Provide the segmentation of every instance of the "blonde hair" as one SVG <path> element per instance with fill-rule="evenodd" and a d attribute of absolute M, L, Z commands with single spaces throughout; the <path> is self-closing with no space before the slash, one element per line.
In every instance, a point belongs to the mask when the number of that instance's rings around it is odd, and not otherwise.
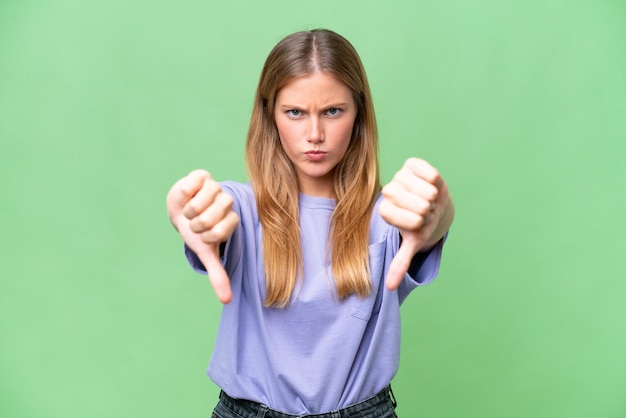
<path fill-rule="evenodd" d="M 255 98 L 246 144 L 246 158 L 250 181 L 256 196 L 257 207 L 263 231 L 262 240 L 266 285 L 266 306 L 287 307 L 299 276 L 303 271 L 299 224 L 299 192 L 296 175 L 292 164 L 281 145 L 274 119 L 276 93 L 291 80 L 319 71 L 330 75 L 342 82 L 352 91 L 357 113 L 349 146 L 344 157 L 334 170 L 334 186 L 337 202 L 331 221 L 328 247 L 338 298 L 343 299 L 353 294 L 365 297 L 371 292 L 368 251 L 370 218 L 376 198 L 380 190 L 377 150 L 377 129 L 371 95 L 364 67 L 355 49 L 345 38 L 329 30 L 318 29 L 289 35 L 278 43 L 270 53 L 262 70 Z"/>

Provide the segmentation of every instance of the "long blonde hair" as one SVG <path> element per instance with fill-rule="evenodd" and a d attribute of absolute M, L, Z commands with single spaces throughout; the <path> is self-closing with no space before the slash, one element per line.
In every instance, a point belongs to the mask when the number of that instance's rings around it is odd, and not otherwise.
<path fill-rule="evenodd" d="M 266 285 L 266 306 L 277 307 L 287 306 L 303 267 L 299 225 L 299 190 L 293 165 L 282 148 L 274 119 L 276 93 L 291 80 L 319 71 L 329 74 L 345 84 L 352 92 L 357 109 L 351 140 L 345 156 L 335 168 L 334 187 L 337 203 L 331 219 L 328 252 L 331 256 L 332 271 L 339 300 L 354 294 L 366 297 L 371 291 L 368 251 L 370 217 L 380 188 L 377 151 L 377 130 L 371 94 L 363 65 L 355 49 L 345 38 L 329 30 L 318 29 L 291 34 L 280 41 L 270 53 L 262 70 L 255 98 L 246 144 L 246 158 L 250 181 L 255 193 L 260 220 L 263 229 L 262 238 Z"/>

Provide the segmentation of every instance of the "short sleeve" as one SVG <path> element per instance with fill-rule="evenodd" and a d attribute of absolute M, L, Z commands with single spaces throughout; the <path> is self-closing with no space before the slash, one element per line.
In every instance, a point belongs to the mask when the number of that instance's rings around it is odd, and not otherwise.
<path fill-rule="evenodd" d="M 189 264 L 195 272 L 203 274 L 207 274 L 206 270 L 204 266 L 194 251 L 189 248 L 185 243 L 184 246 L 184 253 Z"/>
<path fill-rule="evenodd" d="M 443 247 L 449 233 L 446 233 L 444 237 L 433 247 L 425 251 L 420 251 L 414 256 L 404 281 L 398 290 L 401 304 L 408 294 L 418 286 L 424 286 L 429 284 L 437 277 L 441 262 Z"/>

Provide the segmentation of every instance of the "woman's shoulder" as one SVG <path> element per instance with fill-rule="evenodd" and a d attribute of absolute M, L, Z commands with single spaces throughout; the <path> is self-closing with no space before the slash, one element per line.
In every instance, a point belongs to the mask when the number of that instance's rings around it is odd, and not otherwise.
<path fill-rule="evenodd" d="M 381 241 L 385 241 L 391 238 L 395 238 L 398 233 L 397 228 L 389 224 L 380 216 L 379 211 L 379 206 L 382 200 L 382 194 L 379 193 L 376 199 L 374 204 L 373 209 L 371 216 L 370 227 L 370 244 Z"/>
<path fill-rule="evenodd" d="M 225 189 L 231 190 L 240 193 L 252 193 L 252 187 L 249 182 L 243 182 L 232 180 L 224 180 L 219 182 L 220 186 L 221 186 Z"/>
<path fill-rule="evenodd" d="M 241 182 L 232 180 L 219 181 L 220 186 L 226 191 L 232 193 L 230 194 L 235 194 L 245 196 L 253 195 L 252 187 L 249 182 Z"/>
<path fill-rule="evenodd" d="M 256 211 L 256 202 L 254 192 L 249 182 L 244 183 L 232 180 L 218 182 L 224 191 L 232 196 L 234 200 L 234 210 L 245 211 Z"/>

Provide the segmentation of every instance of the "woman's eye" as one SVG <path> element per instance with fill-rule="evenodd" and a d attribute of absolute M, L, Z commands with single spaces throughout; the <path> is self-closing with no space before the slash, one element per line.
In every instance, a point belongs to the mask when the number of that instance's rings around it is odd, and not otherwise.
<path fill-rule="evenodd" d="M 341 111 L 341 109 L 337 108 L 331 108 L 327 110 L 327 113 L 332 116 L 334 116 L 338 115 Z"/>
<path fill-rule="evenodd" d="M 288 110 L 287 112 L 289 116 L 296 117 L 301 116 L 301 111 L 297 109 L 290 109 L 292 110 Z"/>

